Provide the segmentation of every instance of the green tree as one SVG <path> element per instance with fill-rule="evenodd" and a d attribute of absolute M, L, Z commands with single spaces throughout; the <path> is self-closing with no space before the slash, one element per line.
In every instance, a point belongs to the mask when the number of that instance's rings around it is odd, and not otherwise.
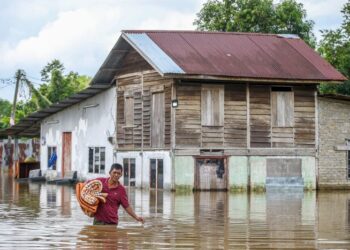
<path fill-rule="evenodd" d="M 59 60 L 55 59 L 48 63 L 41 71 L 42 83 L 38 89 L 34 88 L 34 85 L 27 79 L 24 71 L 22 70 L 23 76 L 22 74 L 21 84 L 25 84 L 25 86 L 29 88 L 31 95 L 30 99 L 26 101 L 22 100 L 16 103 L 16 123 L 22 118 L 23 118 L 29 114 L 37 111 L 48 106 L 51 103 L 55 103 L 67 98 L 73 94 L 82 90 L 87 87 L 91 79 L 90 77 L 84 75 L 80 75 L 76 72 L 70 72 L 67 74 L 64 73 L 64 66 Z M 9 126 L 10 117 L 12 105 L 8 102 L 10 108 L 6 108 L 7 101 L 0 100 L 0 128 L 5 128 Z"/>
<path fill-rule="evenodd" d="M 322 38 L 319 44 L 318 50 L 321 55 L 339 71 L 348 78 L 350 78 L 350 0 L 344 5 L 342 11 L 344 19 L 342 25 L 338 29 L 334 30 L 322 30 Z M 319 91 L 324 94 L 339 94 L 350 95 L 350 82 L 349 80 L 342 84 L 338 85 L 323 83 L 319 86 Z"/>
<path fill-rule="evenodd" d="M 199 13 L 197 13 L 197 18 L 194 22 L 198 30 L 213 31 L 249 32 L 268 33 L 273 33 L 280 34 L 285 33 L 298 35 L 312 46 L 315 46 L 315 37 L 312 30 L 314 22 L 306 19 L 307 16 L 306 11 L 301 3 L 298 3 L 294 0 L 283 0 L 281 3 L 274 5 L 272 0 L 210 0 L 205 3 Z"/>
<path fill-rule="evenodd" d="M 76 72 L 69 72 L 66 76 L 64 73 L 64 66 L 59 60 L 55 59 L 46 65 L 41 72 L 42 80 L 45 82 L 40 89 L 48 98 L 52 103 L 55 103 L 65 99 L 75 93 L 82 90 L 87 87 L 91 79 L 89 76 L 80 75 Z"/>
<path fill-rule="evenodd" d="M 10 102 L 6 100 L 0 98 L 0 129 L 2 129 L 8 127 L 10 119 L 11 110 L 12 106 Z"/>
<path fill-rule="evenodd" d="M 65 68 L 64 67 L 62 63 L 57 59 L 54 59 L 46 65 L 41 71 L 41 80 L 44 82 L 48 82 L 50 81 L 52 72 L 58 70 L 56 71 L 63 72 Z"/>

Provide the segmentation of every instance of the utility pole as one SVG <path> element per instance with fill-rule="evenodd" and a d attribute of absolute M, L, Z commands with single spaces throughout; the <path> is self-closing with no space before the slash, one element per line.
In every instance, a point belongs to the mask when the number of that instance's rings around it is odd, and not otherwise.
<path fill-rule="evenodd" d="M 16 106 L 18 91 L 20 81 L 23 75 L 23 71 L 19 69 L 15 74 L 16 83 L 14 97 L 12 107 L 10 119 L 10 126 L 16 125 L 15 124 L 15 120 Z"/>
<path fill-rule="evenodd" d="M 11 127 L 15 125 L 15 120 L 16 106 L 18 91 L 20 82 L 23 75 L 23 71 L 19 69 L 15 74 L 16 83 L 14 97 L 13 102 L 10 119 L 10 125 Z M 13 162 L 17 163 L 16 162 L 18 159 L 18 138 L 15 137 L 14 140 L 14 155 Z M 8 137 L 7 156 L 9 160 L 11 156 L 11 145 L 12 139 L 10 135 Z M 9 167 L 10 172 L 12 172 L 12 165 L 9 164 L 12 162 L 8 161 L 9 165 L 8 167 Z"/>

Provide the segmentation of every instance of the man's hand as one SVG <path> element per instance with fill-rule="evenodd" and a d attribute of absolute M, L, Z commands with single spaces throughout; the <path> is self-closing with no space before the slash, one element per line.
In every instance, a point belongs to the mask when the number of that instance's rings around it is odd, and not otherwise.
<path fill-rule="evenodd" d="M 144 218 L 142 217 L 137 216 L 134 212 L 131 206 L 127 206 L 129 207 L 125 208 L 126 212 L 136 220 L 140 222 L 144 223 Z"/>
<path fill-rule="evenodd" d="M 142 222 L 143 225 L 145 222 L 144 218 L 142 217 L 137 217 L 136 220 L 140 222 Z"/>

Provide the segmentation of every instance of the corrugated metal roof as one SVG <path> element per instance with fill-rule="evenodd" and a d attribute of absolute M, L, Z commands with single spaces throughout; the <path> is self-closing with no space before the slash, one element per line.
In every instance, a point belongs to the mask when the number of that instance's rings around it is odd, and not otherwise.
<path fill-rule="evenodd" d="M 244 33 L 222 32 L 169 31 L 148 31 L 123 31 L 123 33 L 130 37 L 136 34 L 145 34 L 184 71 L 184 74 L 195 75 L 223 76 L 241 78 L 264 79 L 322 81 L 343 81 L 347 79 L 342 75 L 305 43 L 300 38 L 270 34 Z M 157 54 L 152 53 L 152 57 L 148 53 L 142 45 L 137 48 L 145 55 L 154 59 L 153 64 L 157 66 Z M 168 72 L 176 74 L 177 72 Z"/>
<path fill-rule="evenodd" d="M 47 108 L 43 109 L 31 114 L 24 118 L 19 121 L 18 123 L 11 127 L 6 129 L 0 130 L 0 138 L 4 138 L 8 136 L 27 137 L 36 137 L 40 136 L 40 122 L 45 118 L 66 108 L 78 103 L 103 91 L 111 87 L 111 85 L 104 84 L 106 85 L 99 84 L 101 85 L 93 85 L 79 92 L 60 102 L 51 105 Z"/>
<path fill-rule="evenodd" d="M 132 33 L 130 34 L 124 34 L 124 38 L 130 43 L 131 43 L 136 50 L 141 54 L 142 54 L 147 61 L 162 74 L 170 73 L 183 74 L 185 73 L 166 53 L 145 34 Z"/>

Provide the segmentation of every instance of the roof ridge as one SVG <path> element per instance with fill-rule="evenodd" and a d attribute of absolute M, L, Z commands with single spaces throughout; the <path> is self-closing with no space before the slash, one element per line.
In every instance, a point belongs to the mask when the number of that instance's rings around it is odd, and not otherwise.
<path fill-rule="evenodd" d="M 273 36 L 282 38 L 285 38 L 280 36 L 283 34 L 265 33 L 243 32 L 234 32 L 214 31 L 207 31 L 189 30 L 123 30 L 120 32 L 125 33 L 187 33 L 206 34 L 215 34 L 234 35 L 243 35 L 262 36 Z"/>

